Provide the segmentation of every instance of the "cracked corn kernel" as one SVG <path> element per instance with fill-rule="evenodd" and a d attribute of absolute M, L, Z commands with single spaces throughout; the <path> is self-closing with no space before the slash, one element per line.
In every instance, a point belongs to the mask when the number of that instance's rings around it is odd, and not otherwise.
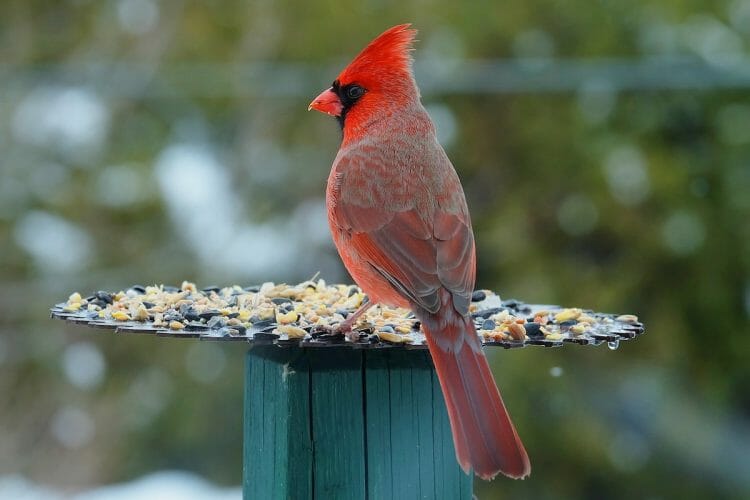
<path fill-rule="evenodd" d="M 582 313 L 577 319 L 579 323 L 585 322 L 591 324 L 596 323 L 597 319 L 585 313 Z"/>
<path fill-rule="evenodd" d="M 617 317 L 616 320 L 622 322 L 630 323 L 634 323 L 638 322 L 638 317 L 634 315 L 626 314 Z"/>
<path fill-rule="evenodd" d="M 344 302 L 344 307 L 352 309 L 355 309 L 361 306 L 364 296 L 364 294 L 357 292 L 347 299 L 345 303 Z"/>
<path fill-rule="evenodd" d="M 276 330 L 282 333 L 287 335 L 289 339 L 293 339 L 304 338 L 306 335 L 306 331 L 299 327 L 291 325 L 280 325 Z"/>
<path fill-rule="evenodd" d="M 257 314 L 260 319 L 270 319 L 274 317 L 276 312 L 274 308 L 259 308 Z"/>
<path fill-rule="evenodd" d="M 140 321 L 145 321 L 149 318 L 147 309 L 142 305 L 144 304 L 139 304 L 133 317 L 137 320 Z"/>
<path fill-rule="evenodd" d="M 112 313 L 112 316 L 115 320 L 120 321 L 126 321 L 130 320 L 130 317 L 126 312 L 122 311 L 116 311 Z"/>
<path fill-rule="evenodd" d="M 276 313 L 276 322 L 283 324 L 287 324 L 295 322 L 299 317 L 298 313 L 294 311 L 291 311 L 287 313 Z"/>
<path fill-rule="evenodd" d="M 581 310 L 574 308 L 568 308 L 570 309 L 565 309 L 555 315 L 555 322 L 560 323 L 564 321 L 572 320 L 578 318 L 581 314 Z"/>
<path fill-rule="evenodd" d="M 572 325 L 569 329 L 569 330 L 572 334 L 577 335 L 583 334 L 586 330 L 588 326 L 586 323 L 578 323 L 580 324 Z"/>
<path fill-rule="evenodd" d="M 377 334 L 380 339 L 388 342 L 395 343 L 401 343 L 406 342 L 406 339 L 400 335 L 392 333 L 386 332 L 378 332 Z"/>

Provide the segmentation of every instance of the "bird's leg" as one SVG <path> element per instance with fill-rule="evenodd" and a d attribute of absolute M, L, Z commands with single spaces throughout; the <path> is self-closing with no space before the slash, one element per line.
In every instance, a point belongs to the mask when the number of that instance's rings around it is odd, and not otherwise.
<path fill-rule="evenodd" d="M 353 342 L 358 340 L 358 335 L 353 331 L 353 327 L 362 315 L 374 305 L 374 303 L 369 301 L 360 306 L 355 312 L 350 315 L 342 322 L 333 329 L 335 333 L 344 333 L 348 339 Z"/>

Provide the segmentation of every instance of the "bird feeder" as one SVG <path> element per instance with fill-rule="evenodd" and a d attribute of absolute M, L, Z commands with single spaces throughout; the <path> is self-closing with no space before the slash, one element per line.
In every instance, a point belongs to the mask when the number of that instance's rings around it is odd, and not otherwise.
<path fill-rule="evenodd" d="M 52 317 L 91 327 L 113 330 L 117 334 L 147 334 L 163 337 L 238 342 L 247 345 L 244 410 L 243 495 L 245 499 L 334 499 L 401 498 L 472 499 L 472 477 L 463 473 L 457 463 L 445 403 L 418 320 L 409 310 L 373 307 L 356 323 L 353 336 L 337 333 L 335 327 L 367 300 L 357 286 L 329 285 L 319 280 L 293 285 L 267 283 L 257 287 L 209 287 L 201 289 L 185 281 L 181 287 L 157 286 L 134 286 L 116 293 L 100 291 L 86 298 L 77 293 L 51 309 Z M 470 311 L 484 346 L 510 349 L 531 346 L 558 347 L 568 343 L 596 346 L 606 342 L 612 348 L 645 332 L 635 316 L 598 313 L 587 310 L 502 300 L 491 291 L 480 290 L 473 293 Z"/>

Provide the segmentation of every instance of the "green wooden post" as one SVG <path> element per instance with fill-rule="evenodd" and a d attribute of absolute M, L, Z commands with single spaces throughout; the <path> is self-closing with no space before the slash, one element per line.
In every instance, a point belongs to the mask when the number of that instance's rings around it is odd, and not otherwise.
<path fill-rule="evenodd" d="M 245 397 L 243 489 L 245 499 L 457 499 L 472 499 L 472 478 L 462 472 L 456 461 L 444 400 L 428 352 L 419 350 L 389 349 L 356 350 L 349 348 L 282 348 L 275 346 L 255 346 L 247 354 Z"/>

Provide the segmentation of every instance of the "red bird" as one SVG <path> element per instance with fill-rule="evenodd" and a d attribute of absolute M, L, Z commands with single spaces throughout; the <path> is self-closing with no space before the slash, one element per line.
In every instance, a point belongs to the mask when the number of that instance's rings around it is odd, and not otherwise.
<path fill-rule="evenodd" d="M 392 27 L 374 40 L 340 73 L 337 79 L 310 104 L 310 108 L 335 116 L 343 129 L 343 139 L 327 183 L 327 204 L 329 224 L 336 247 L 349 273 L 371 300 L 344 323 L 348 330 L 367 307 L 375 303 L 408 308 L 420 319 L 445 398 L 458 462 L 467 474 L 470 468 L 481 478 L 490 480 L 499 472 L 516 479 L 530 474 L 530 462 L 497 389 L 468 310 L 475 281 L 475 247 L 470 218 L 461 183 L 448 157 L 437 140 L 434 125 L 420 101 L 420 95 L 412 72 L 410 52 L 416 32 L 406 24 Z"/>

